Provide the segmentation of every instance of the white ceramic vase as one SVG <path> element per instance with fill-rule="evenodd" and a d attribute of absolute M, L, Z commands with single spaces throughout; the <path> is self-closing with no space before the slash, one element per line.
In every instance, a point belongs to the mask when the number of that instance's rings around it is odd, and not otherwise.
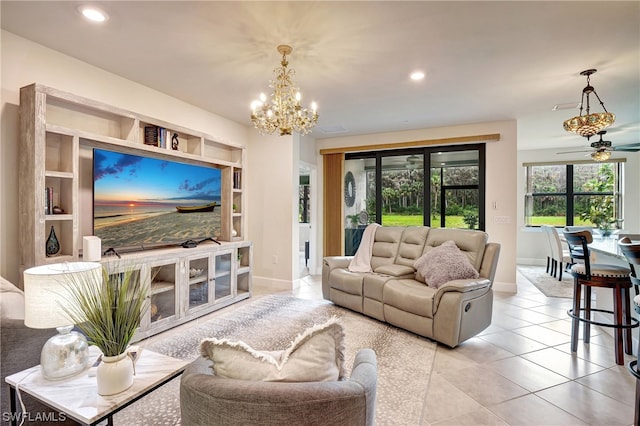
<path fill-rule="evenodd" d="M 103 356 L 102 361 L 97 368 L 97 378 L 98 394 L 104 396 L 117 394 L 129 388 L 133 383 L 134 367 L 131 359 L 126 352 L 116 356 Z"/>

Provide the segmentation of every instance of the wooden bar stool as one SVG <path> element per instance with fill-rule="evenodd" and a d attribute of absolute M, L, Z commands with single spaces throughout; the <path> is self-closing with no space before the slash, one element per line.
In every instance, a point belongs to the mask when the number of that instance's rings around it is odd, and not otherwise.
<path fill-rule="evenodd" d="M 572 320 L 571 343 L 571 351 L 576 353 L 578 340 L 579 323 L 584 322 L 584 343 L 590 343 L 590 324 L 614 328 L 614 341 L 615 357 L 617 365 L 624 365 L 624 353 L 632 354 L 631 328 L 639 327 L 638 319 L 632 318 L 630 311 L 630 292 L 631 284 L 629 268 L 614 265 L 591 263 L 588 244 L 594 241 L 591 232 L 586 230 L 572 232 L 565 229 L 564 234 L 569 246 L 581 247 L 583 254 L 582 259 L 583 263 L 574 264 L 571 270 L 574 277 L 574 285 L 573 308 L 567 311 Z M 591 291 L 592 287 L 607 288 L 612 289 L 614 305 L 612 310 L 591 308 Z M 591 319 L 591 312 L 597 312 L 613 314 L 613 322 L 602 322 Z M 582 307 L 582 287 L 584 287 L 584 307 Z"/>
<path fill-rule="evenodd" d="M 640 282 L 640 254 L 640 243 L 633 243 L 629 237 L 624 237 L 619 240 L 618 244 L 623 254 L 629 263 L 631 272 L 630 279 L 634 287 L 636 295 L 633 300 L 634 308 L 637 314 L 640 315 L 640 298 L 639 294 Z M 640 371 L 638 368 L 637 359 L 628 364 L 628 369 L 636 378 L 635 407 L 634 425 L 640 424 Z M 639 337 L 638 350 L 637 354 L 640 354 L 640 339 Z"/>

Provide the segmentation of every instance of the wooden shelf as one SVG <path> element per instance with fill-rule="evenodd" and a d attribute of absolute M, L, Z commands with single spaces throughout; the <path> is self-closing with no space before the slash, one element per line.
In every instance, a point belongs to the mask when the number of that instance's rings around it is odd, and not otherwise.
<path fill-rule="evenodd" d="M 233 173 L 240 177 L 239 185 L 243 184 L 242 172 L 246 158 L 246 146 L 172 123 L 167 122 L 39 84 L 33 84 L 21 88 L 19 113 L 20 125 L 19 161 L 20 167 L 18 190 L 20 195 L 18 216 L 21 233 L 20 251 L 21 269 L 47 263 L 45 245 L 51 223 L 69 223 L 56 229 L 59 240 L 64 243 L 60 249 L 73 260 L 81 260 L 82 237 L 91 232 L 92 210 L 81 206 L 90 203 L 93 182 L 90 172 L 91 148 L 110 149 L 129 154 L 172 160 L 209 167 L 217 167 L 222 171 L 220 241 L 232 241 L 232 229 L 237 228 L 238 236 L 244 236 L 243 194 L 241 189 L 233 187 Z M 178 150 L 171 149 L 170 138 L 165 149 L 144 144 L 144 129 L 147 125 L 167 128 L 167 133 L 178 137 Z M 59 215 L 47 214 L 45 188 L 53 188 L 52 204 L 61 207 L 66 213 Z M 239 213 L 232 214 L 232 203 L 240 206 Z"/>
<path fill-rule="evenodd" d="M 125 153 L 219 168 L 221 172 L 221 245 L 205 243 L 188 250 L 178 247 L 161 248 L 121 254 L 121 259 L 105 256 L 100 262 L 118 269 L 123 265 L 136 265 L 141 278 L 148 288 L 154 308 L 154 315 L 148 310 L 141 318 L 135 340 L 151 336 L 251 296 L 252 243 L 241 239 L 244 228 L 245 192 L 233 186 L 233 173 L 240 177 L 246 160 L 245 145 L 221 140 L 203 133 L 41 85 L 33 84 L 20 89 L 19 195 L 20 267 L 24 269 L 38 265 L 81 260 L 82 237 L 91 232 L 93 219 L 91 205 L 93 182 L 91 167 L 93 148 L 109 149 Z M 177 133 L 178 151 L 144 144 L 144 126 L 166 127 L 168 134 Z M 46 257 L 46 243 L 52 227 L 60 243 L 60 253 L 52 257 Z M 234 263 L 239 252 L 243 255 L 243 266 L 239 273 Z M 191 289 L 203 292 L 201 298 L 191 303 L 190 294 Z M 204 270 L 202 276 L 188 277 L 191 268 Z M 49 208 L 56 205 L 65 210 L 63 214 L 52 214 Z M 233 226 L 238 230 L 239 236 L 232 239 Z M 234 202 L 240 208 L 236 214 L 232 212 Z M 215 270 L 218 283 L 212 278 Z"/>
<path fill-rule="evenodd" d="M 75 177 L 73 173 L 69 172 L 51 171 L 45 171 L 45 177 L 59 178 L 66 179 L 72 179 Z"/>
<path fill-rule="evenodd" d="M 54 214 L 50 215 L 45 215 L 45 220 L 48 221 L 69 221 L 74 219 L 73 215 L 69 214 Z"/>
<path fill-rule="evenodd" d="M 153 295 L 169 291 L 175 290 L 176 287 L 175 282 L 158 281 L 154 281 L 151 285 L 151 288 L 150 295 Z"/>
<path fill-rule="evenodd" d="M 209 281 L 207 276 L 208 275 L 204 274 L 203 275 L 192 278 L 189 279 L 189 285 L 205 284 Z"/>

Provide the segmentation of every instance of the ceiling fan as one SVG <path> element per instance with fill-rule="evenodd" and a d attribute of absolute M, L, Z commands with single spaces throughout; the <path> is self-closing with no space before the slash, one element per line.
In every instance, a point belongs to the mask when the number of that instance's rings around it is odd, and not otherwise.
<path fill-rule="evenodd" d="M 614 146 L 612 145 L 611 141 L 603 140 L 603 137 L 607 132 L 603 130 L 597 133 L 599 136 L 599 140 L 591 143 L 590 145 L 592 149 L 588 150 L 580 150 L 559 152 L 556 154 L 563 154 L 584 152 L 588 152 L 594 161 L 604 161 L 610 158 L 611 152 L 615 151 L 634 152 L 640 151 L 640 143 L 636 143 L 624 145 Z"/>

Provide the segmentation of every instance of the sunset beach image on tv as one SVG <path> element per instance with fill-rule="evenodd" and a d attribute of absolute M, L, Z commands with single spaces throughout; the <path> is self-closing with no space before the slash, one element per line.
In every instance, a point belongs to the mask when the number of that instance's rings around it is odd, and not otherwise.
<path fill-rule="evenodd" d="M 95 236 L 100 237 L 103 251 L 109 248 L 139 250 L 165 244 L 178 244 L 190 239 L 196 240 L 219 236 L 221 216 L 221 169 L 99 149 L 93 149 L 93 231 Z"/>

